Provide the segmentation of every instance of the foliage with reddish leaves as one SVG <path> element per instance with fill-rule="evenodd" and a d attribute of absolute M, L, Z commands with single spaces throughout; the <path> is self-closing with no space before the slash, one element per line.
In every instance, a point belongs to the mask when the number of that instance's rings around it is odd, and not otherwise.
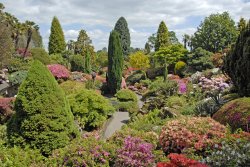
<path fill-rule="evenodd" d="M 13 108 L 12 104 L 15 99 L 16 98 L 0 98 L 0 124 L 4 123 L 10 118 L 13 113 L 13 109 L 12 111 Z"/>

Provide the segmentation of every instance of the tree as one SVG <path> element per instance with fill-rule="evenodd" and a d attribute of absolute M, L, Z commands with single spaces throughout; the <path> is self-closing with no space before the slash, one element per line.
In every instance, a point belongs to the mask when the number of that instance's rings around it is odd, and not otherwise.
<path fill-rule="evenodd" d="M 54 17 L 52 21 L 51 29 L 50 32 L 49 43 L 48 47 L 49 53 L 50 54 L 62 53 L 65 49 L 66 45 L 64 37 L 64 34 L 61 26 L 59 21 L 57 17 Z"/>
<path fill-rule="evenodd" d="M 130 37 L 130 33 L 129 31 L 127 22 L 125 18 L 124 17 L 120 17 L 118 21 L 116 22 L 114 30 L 118 32 L 120 35 L 121 42 L 123 54 L 124 56 L 128 56 L 130 52 L 130 43 L 131 45 Z"/>
<path fill-rule="evenodd" d="M 25 27 L 27 31 L 28 35 L 27 37 L 27 41 L 24 53 L 23 52 L 23 56 L 25 56 L 28 50 L 29 45 L 31 41 L 33 30 L 33 29 L 37 28 L 35 29 L 38 29 L 34 22 L 28 21 L 25 22 Z"/>
<path fill-rule="evenodd" d="M 245 19 L 241 17 L 239 22 L 238 23 L 238 27 L 237 27 L 239 32 L 241 32 L 246 28 L 247 24 L 246 20 Z"/>
<path fill-rule="evenodd" d="M 155 51 L 159 51 L 162 48 L 166 47 L 170 44 L 169 37 L 168 29 L 165 23 L 163 22 L 165 21 L 161 21 L 161 22 L 158 29 L 157 34 L 156 40 L 155 43 Z"/>
<path fill-rule="evenodd" d="M 195 49 L 199 47 L 208 51 L 213 52 L 218 52 L 228 47 L 233 43 L 235 42 L 237 35 L 237 31 L 234 20 L 231 18 L 228 12 L 224 12 L 221 14 L 212 14 L 203 21 L 197 29 L 192 39 L 192 43 L 193 49 Z"/>
<path fill-rule="evenodd" d="M 189 43 L 191 38 L 188 34 L 184 34 L 183 37 L 184 47 L 186 50 L 188 45 L 189 47 Z"/>
<path fill-rule="evenodd" d="M 150 62 L 149 57 L 146 55 L 141 51 L 138 51 L 134 53 L 129 56 L 129 61 L 130 65 L 134 68 L 136 68 L 144 70 L 150 67 L 150 63 L 149 65 Z"/>
<path fill-rule="evenodd" d="M 156 37 L 156 33 L 153 33 L 152 35 L 148 37 L 148 42 L 147 43 L 149 44 L 150 48 L 150 50 L 155 50 Z"/>
<path fill-rule="evenodd" d="M 88 73 L 88 75 L 91 71 L 91 65 L 90 54 L 88 50 L 87 51 L 85 57 L 84 64 L 85 62 L 85 66 L 84 69 L 85 73 Z"/>
<path fill-rule="evenodd" d="M 145 54 L 149 54 L 151 51 L 150 44 L 147 42 L 146 42 L 145 47 L 144 51 L 145 49 Z"/>
<path fill-rule="evenodd" d="M 85 30 L 83 30 L 83 29 L 79 31 L 79 34 L 76 42 L 75 43 L 75 54 L 81 54 L 83 57 L 86 53 L 88 48 L 91 44 L 92 42 L 87 34 Z"/>
<path fill-rule="evenodd" d="M 119 35 L 114 29 L 110 34 L 109 40 L 108 53 L 108 75 L 107 82 L 109 90 L 111 94 L 115 94 L 121 87 L 122 76 L 123 64 L 123 56 L 121 43 Z"/>
<path fill-rule="evenodd" d="M 170 31 L 168 32 L 169 40 L 170 44 L 179 44 L 178 38 L 176 37 L 176 33 L 174 31 Z"/>
<path fill-rule="evenodd" d="M 226 57 L 225 56 L 223 71 L 224 71 L 229 75 L 233 82 L 238 92 L 241 96 L 250 96 L 250 47 L 249 43 L 250 39 L 250 20 L 248 24 L 245 28 L 240 34 L 235 45 Z"/>
<path fill-rule="evenodd" d="M 11 57 L 14 52 L 14 47 L 9 28 L 7 27 L 2 23 L 0 23 L 0 61 L 1 59 L 0 63 L 0 67 L 1 69 L 6 66 L 8 65 L 8 61 L 9 61 Z"/>
<path fill-rule="evenodd" d="M 32 148 L 38 148 L 45 155 L 50 155 L 52 150 L 66 146 L 72 138 L 76 137 L 78 133 L 73 120 L 73 116 L 71 112 L 65 95 L 62 89 L 59 87 L 57 82 L 52 75 L 48 70 L 42 63 L 38 61 L 34 61 L 30 69 L 26 78 L 21 85 L 15 102 L 14 107 L 16 112 L 11 119 L 7 126 L 7 131 L 9 143 L 13 145 L 29 146 Z"/>

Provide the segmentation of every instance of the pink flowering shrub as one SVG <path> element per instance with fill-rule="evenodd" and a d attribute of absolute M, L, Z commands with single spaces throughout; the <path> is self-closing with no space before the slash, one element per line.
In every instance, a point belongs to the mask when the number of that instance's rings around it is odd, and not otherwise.
<path fill-rule="evenodd" d="M 3 124 L 4 123 L 12 116 L 13 112 L 13 108 L 12 104 L 15 99 L 13 98 L 0 98 L 0 124 Z"/>
<path fill-rule="evenodd" d="M 150 167 L 154 166 L 154 156 L 152 152 L 153 150 L 153 145 L 149 143 L 145 142 L 143 142 L 140 138 L 132 137 L 128 136 L 124 141 L 124 143 L 122 148 L 118 150 L 117 155 L 116 161 L 115 162 L 115 166 L 120 166 L 139 167 Z"/>
<path fill-rule="evenodd" d="M 227 83 L 226 82 L 227 79 L 225 77 L 221 76 L 222 77 L 212 77 L 211 79 L 205 78 L 207 77 L 202 77 L 199 79 L 199 83 L 198 84 L 202 89 L 204 92 L 209 91 L 222 91 L 230 87 L 231 86 Z"/>
<path fill-rule="evenodd" d="M 68 79 L 70 77 L 70 73 L 68 69 L 62 65 L 58 64 L 50 64 L 52 65 L 47 65 L 48 68 L 53 75 L 56 79 Z"/>
<path fill-rule="evenodd" d="M 161 162 L 157 163 L 157 167 L 208 167 L 208 166 L 197 161 L 192 159 L 187 158 L 185 155 L 181 154 L 176 154 L 172 153 L 168 155 L 168 157 L 170 160 L 170 162 Z"/>
<path fill-rule="evenodd" d="M 186 93 L 187 89 L 186 83 L 181 80 L 178 81 L 178 85 L 179 91 L 178 89 L 179 93 L 183 94 Z"/>
<path fill-rule="evenodd" d="M 166 153 L 180 153 L 184 151 L 186 149 L 190 149 L 190 148 L 194 149 L 196 153 L 198 153 L 202 154 L 220 138 L 222 138 L 225 134 L 226 130 L 225 126 L 224 126 L 219 123 L 208 117 L 183 117 L 178 119 L 167 122 L 167 123 L 162 129 L 160 136 L 160 143 L 163 149 Z"/>

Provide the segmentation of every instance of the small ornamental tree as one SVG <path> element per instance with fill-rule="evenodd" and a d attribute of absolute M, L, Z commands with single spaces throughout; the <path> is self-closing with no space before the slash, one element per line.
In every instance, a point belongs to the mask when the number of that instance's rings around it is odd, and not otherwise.
<path fill-rule="evenodd" d="M 116 31 L 112 31 L 110 34 L 109 40 L 108 57 L 108 77 L 107 82 L 109 90 L 111 94 L 115 94 L 121 87 L 122 76 L 123 64 L 123 56 L 121 44 L 120 40 L 119 35 Z"/>
<path fill-rule="evenodd" d="M 23 82 L 20 87 L 14 106 L 16 112 L 8 123 L 7 126 L 7 131 L 8 139 L 9 143 L 13 145 L 28 146 L 32 148 L 38 148 L 45 155 L 49 155 L 52 150 L 63 147 L 68 144 L 70 140 L 76 137 L 78 133 L 73 120 L 73 116 L 63 91 L 58 85 L 56 81 L 52 75 L 46 67 L 42 63 L 38 61 L 34 61 L 28 73 L 27 78 Z"/>

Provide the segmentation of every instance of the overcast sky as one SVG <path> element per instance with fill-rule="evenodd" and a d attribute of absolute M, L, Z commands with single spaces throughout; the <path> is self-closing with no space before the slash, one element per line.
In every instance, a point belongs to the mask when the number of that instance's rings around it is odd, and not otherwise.
<path fill-rule="evenodd" d="M 143 48 L 147 39 L 151 34 L 156 32 L 159 24 L 163 20 L 165 22 L 169 29 L 175 31 L 180 41 L 182 36 L 184 33 L 191 34 L 196 31 L 197 27 L 205 17 L 213 13 L 228 11 L 233 19 L 237 22 L 241 16 L 249 20 L 250 16 L 250 0 L 153 0 L 72 0 L 0 0 L 6 6 L 5 11 L 15 15 L 20 21 L 30 20 L 36 22 L 40 27 L 40 31 L 43 37 L 45 48 L 47 48 L 50 27 L 53 16 L 57 16 L 58 17 L 63 28 L 65 37 L 67 41 L 71 39 L 76 39 L 80 29 L 85 29 L 92 40 L 96 50 L 107 47 L 109 34 L 120 16 L 124 16 L 127 20 L 130 31 L 131 39 L 131 46 L 136 47 Z"/>

